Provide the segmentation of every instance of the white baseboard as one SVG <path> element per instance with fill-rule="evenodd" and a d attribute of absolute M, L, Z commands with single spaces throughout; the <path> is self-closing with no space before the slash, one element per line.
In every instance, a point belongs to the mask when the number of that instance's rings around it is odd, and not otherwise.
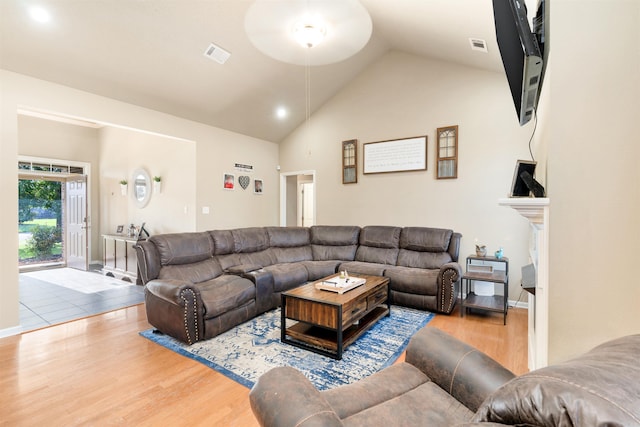
<path fill-rule="evenodd" d="M 0 331 L 0 338 L 3 338 L 15 335 L 22 334 L 23 330 L 22 326 L 16 326 L 14 327 L 2 329 Z"/>

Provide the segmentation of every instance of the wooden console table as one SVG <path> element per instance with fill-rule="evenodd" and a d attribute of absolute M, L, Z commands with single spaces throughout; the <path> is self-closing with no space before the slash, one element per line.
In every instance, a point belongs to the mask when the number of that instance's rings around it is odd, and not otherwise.
<path fill-rule="evenodd" d="M 102 236 L 103 238 L 103 270 L 105 274 L 125 280 L 133 281 L 135 283 L 140 284 L 138 281 L 138 271 L 136 250 L 132 247 L 139 241 L 134 237 L 128 237 L 124 235 L 114 235 L 106 234 Z"/>

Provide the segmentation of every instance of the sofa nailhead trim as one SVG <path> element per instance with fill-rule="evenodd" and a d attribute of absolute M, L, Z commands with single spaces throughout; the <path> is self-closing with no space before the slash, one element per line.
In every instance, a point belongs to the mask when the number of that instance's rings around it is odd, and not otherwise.
<path fill-rule="evenodd" d="M 180 298 L 184 301 L 184 324 L 187 341 L 189 345 L 193 344 L 189 331 L 188 322 L 188 312 L 189 308 L 187 299 L 184 297 L 185 292 L 190 292 L 192 296 L 193 301 L 193 305 L 194 323 L 196 339 L 198 335 L 197 310 L 197 305 L 195 293 L 194 294 L 193 290 L 186 289 L 181 292 Z"/>

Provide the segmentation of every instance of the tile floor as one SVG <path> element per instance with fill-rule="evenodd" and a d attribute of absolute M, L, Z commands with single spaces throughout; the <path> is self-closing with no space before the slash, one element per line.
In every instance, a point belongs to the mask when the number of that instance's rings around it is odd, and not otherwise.
<path fill-rule="evenodd" d="M 143 286 L 137 286 L 105 276 L 98 272 L 84 272 L 66 268 L 29 273 L 23 273 L 19 274 L 20 302 L 20 324 L 24 332 L 117 309 L 137 304 L 144 302 Z M 74 282 L 74 287 L 62 286 L 53 282 L 63 279 L 66 273 L 69 277 L 69 282 Z M 76 283 L 86 276 L 87 289 L 81 289 Z M 47 280 L 47 275 L 51 276 L 52 280 Z"/>

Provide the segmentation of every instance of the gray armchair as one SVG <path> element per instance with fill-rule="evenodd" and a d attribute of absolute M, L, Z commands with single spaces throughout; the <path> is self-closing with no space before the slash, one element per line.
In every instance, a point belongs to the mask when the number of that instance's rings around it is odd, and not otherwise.
<path fill-rule="evenodd" d="M 426 327 L 414 335 L 408 347 L 405 362 L 395 364 L 356 383 L 320 392 L 299 372 L 289 367 L 274 368 L 259 378 L 249 395 L 252 408 L 259 423 L 264 427 L 367 426 L 485 426 L 494 425 L 577 426 L 640 426 L 640 335 L 632 335 L 607 342 L 570 361 L 531 372 L 518 377 L 481 352 L 434 328 Z"/>

